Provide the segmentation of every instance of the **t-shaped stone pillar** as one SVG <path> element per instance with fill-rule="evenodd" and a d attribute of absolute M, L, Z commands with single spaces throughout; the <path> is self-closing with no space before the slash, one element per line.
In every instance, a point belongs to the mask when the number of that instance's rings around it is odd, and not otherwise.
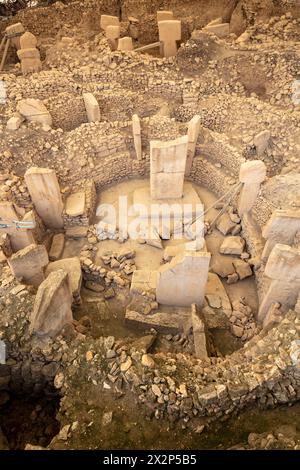
<path fill-rule="evenodd" d="M 100 24 L 101 28 L 105 31 L 106 38 L 107 38 L 109 43 L 112 50 L 116 50 L 117 48 L 118 40 L 120 36 L 120 23 L 119 18 L 115 16 L 105 15 L 101 15 Z"/>
<path fill-rule="evenodd" d="M 280 244 L 276 244 L 271 253 L 265 268 L 265 275 L 271 279 L 271 283 L 267 292 L 260 306 L 258 314 L 258 321 L 262 323 L 269 309 L 273 303 L 279 303 L 285 311 L 295 306 L 299 294 L 300 286 L 300 251 L 287 245 Z"/>
<path fill-rule="evenodd" d="M 159 36 L 159 40 L 163 43 L 163 47 L 164 57 L 168 58 L 177 55 L 177 45 L 176 41 L 179 41 L 181 38 L 181 20 L 166 20 L 158 22 Z"/>
<path fill-rule="evenodd" d="M 19 229 L 14 226 L 12 226 L 4 229 L 0 229 L 0 233 L 8 233 L 11 244 L 12 250 L 15 252 L 22 249 L 31 244 L 34 243 L 34 237 L 32 231 L 33 230 Z M 13 203 L 4 201 L 6 202 L 0 202 L 0 218 L 7 222 L 11 222 L 20 220 L 20 214 Z"/>
<path fill-rule="evenodd" d="M 181 198 L 183 194 L 183 186 L 187 155 L 188 139 L 187 135 L 169 142 L 150 141 L 150 175 L 151 197 L 153 199 L 174 199 Z"/>
<path fill-rule="evenodd" d="M 32 167 L 26 171 L 24 178 L 34 205 L 38 214 L 41 218 L 47 227 L 57 229 L 63 227 L 63 217 L 62 219 L 63 204 L 59 186 L 55 171 L 51 169 L 46 168 Z"/>
<path fill-rule="evenodd" d="M 254 204 L 259 192 L 261 183 L 265 180 L 266 176 L 266 167 L 264 163 L 260 160 L 255 160 L 251 161 L 248 161 L 242 164 L 240 168 L 240 172 L 239 177 L 240 182 L 244 183 L 240 196 L 238 208 L 238 212 L 240 216 L 241 216 L 250 211 Z"/>
<path fill-rule="evenodd" d="M 160 21 L 173 20 L 174 18 L 174 16 L 172 11 L 160 10 L 162 11 L 157 11 L 157 23 L 162 22 Z M 162 57 L 164 53 L 163 44 L 163 43 L 161 43 L 160 48 L 160 54 Z"/>
<path fill-rule="evenodd" d="M 262 234 L 265 239 L 266 239 L 266 243 L 263 251 L 262 258 L 265 262 L 267 260 L 274 246 L 278 243 L 288 245 L 292 245 L 296 234 L 300 229 L 300 210 L 280 210 L 278 209 L 273 212 L 271 217 L 266 225 L 263 229 Z"/>
<path fill-rule="evenodd" d="M 188 127 L 188 149 L 186 167 L 185 175 L 189 177 L 190 173 L 196 148 L 198 138 L 200 129 L 200 122 L 201 118 L 199 115 L 195 115 L 190 121 Z"/>
<path fill-rule="evenodd" d="M 106 29 L 106 37 L 110 46 L 113 51 L 117 50 L 119 38 L 120 38 L 120 26 L 114 25 L 109 25 Z"/>

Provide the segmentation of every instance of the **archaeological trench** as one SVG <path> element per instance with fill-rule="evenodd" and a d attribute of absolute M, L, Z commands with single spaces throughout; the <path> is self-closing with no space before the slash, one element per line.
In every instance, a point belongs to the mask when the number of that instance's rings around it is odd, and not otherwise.
<path fill-rule="evenodd" d="M 300 46 L 300 6 L 298 0 L 86 0 L 47 2 L 11 12 L 0 2 L 0 300 L 0 450 L 117 449 L 300 449 Z M 135 223 L 139 206 L 147 209 Z M 116 224 L 108 208 L 118 214 Z M 153 204 L 157 211 L 152 219 Z"/>

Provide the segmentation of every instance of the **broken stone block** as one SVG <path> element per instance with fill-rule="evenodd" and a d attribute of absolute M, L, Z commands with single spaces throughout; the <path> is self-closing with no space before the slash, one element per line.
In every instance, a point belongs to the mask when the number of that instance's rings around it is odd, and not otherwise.
<path fill-rule="evenodd" d="M 25 49 L 36 48 L 37 44 L 37 40 L 35 36 L 31 33 L 27 31 L 20 37 L 20 49 Z"/>
<path fill-rule="evenodd" d="M 195 304 L 201 306 L 203 302 L 211 254 L 207 252 L 185 252 L 184 254 L 176 256 L 171 262 L 161 267 L 158 271 L 159 274 L 157 282 L 156 296 L 158 303 L 165 305 L 171 305 L 185 307 Z"/>
<path fill-rule="evenodd" d="M 270 132 L 271 131 L 265 130 L 261 132 L 254 137 L 253 142 L 256 148 L 256 152 L 259 157 L 262 156 L 265 151 L 268 147 L 271 136 Z"/>
<path fill-rule="evenodd" d="M 86 195 L 85 197 L 85 192 L 81 191 L 83 192 L 77 192 L 72 194 L 67 198 L 65 206 L 65 211 L 68 216 L 72 217 L 76 217 L 84 214 L 85 212 L 85 202 Z"/>
<path fill-rule="evenodd" d="M 25 33 L 25 29 L 21 22 L 7 26 L 5 29 L 5 33 L 9 36 L 11 37 L 11 41 L 14 46 L 17 50 L 20 49 L 20 38 L 22 35 L 22 33 Z"/>
<path fill-rule="evenodd" d="M 100 21 L 100 25 L 103 30 L 106 31 L 107 27 L 111 25 L 119 26 L 120 20 L 119 22 L 119 18 L 115 16 L 105 15 L 101 15 Z"/>
<path fill-rule="evenodd" d="M 21 115 L 17 116 L 13 116 L 7 121 L 7 125 L 6 126 L 7 130 L 15 130 L 19 129 L 19 128 L 22 123 L 24 119 Z"/>
<path fill-rule="evenodd" d="M 132 51 L 133 49 L 133 42 L 131 37 L 122 37 L 124 38 L 120 38 L 118 42 L 118 50 L 121 51 Z"/>
<path fill-rule="evenodd" d="M 218 256 L 214 256 L 212 260 L 211 267 L 212 271 L 222 278 L 224 278 L 236 272 L 235 271 L 235 270 L 232 263 L 232 259 L 231 258 L 225 259 Z"/>
<path fill-rule="evenodd" d="M 242 260 L 235 260 L 234 259 L 233 264 L 238 275 L 240 280 L 242 280 L 246 278 L 251 276 L 253 274 L 250 265 L 246 262 Z"/>
<path fill-rule="evenodd" d="M 15 252 L 35 243 L 32 229 L 25 230 L 27 229 L 21 230 L 13 226 L 2 230 L 9 235 L 9 237 L 13 251 Z M 22 213 L 20 208 L 11 202 L 6 201 L 4 202 L 0 202 L 0 218 L 4 220 L 19 221 Z M 24 215 L 24 219 L 27 218 L 28 213 Z"/>
<path fill-rule="evenodd" d="M 12 255 L 8 262 L 14 276 L 18 279 L 22 279 L 22 282 L 36 287 L 40 285 L 45 278 L 44 271 L 45 266 L 47 266 L 49 262 L 48 255 L 47 251 L 44 245 L 38 245 L 32 244 Z"/>
<path fill-rule="evenodd" d="M 100 110 L 98 102 L 95 97 L 92 93 L 83 93 L 83 97 L 86 110 L 89 123 L 90 122 L 96 122 L 100 121 Z"/>
<path fill-rule="evenodd" d="M 240 255 L 243 253 L 245 245 L 245 240 L 239 236 L 230 236 L 225 238 L 220 247 L 219 251 L 221 254 Z"/>
<path fill-rule="evenodd" d="M 38 122 L 42 124 L 52 126 L 52 118 L 49 112 L 41 100 L 30 98 L 26 98 L 28 99 L 23 99 L 18 102 L 17 109 L 19 113 L 23 116 L 29 121 L 33 121 Z"/>
<path fill-rule="evenodd" d="M 42 70 L 42 64 L 40 58 L 40 53 L 38 49 L 30 48 L 32 49 L 20 49 L 17 53 L 19 60 L 20 58 L 21 64 L 21 70 L 23 75 L 28 75 L 26 74 L 38 72 Z"/>
<path fill-rule="evenodd" d="M 52 241 L 51 247 L 49 253 L 49 257 L 50 261 L 56 261 L 60 259 L 63 252 L 64 247 L 65 243 L 65 237 L 63 233 L 59 233 L 54 235 Z"/>
<path fill-rule="evenodd" d="M 65 325 L 69 323 L 72 323 L 73 319 L 71 307 L 72 303 L 72 295 L 68 275 L 64 270 L 58 270 L 49 274 L 46 280 L 44 280 L 38 289 L 34 304 L 34 308 L 30 320 L 30 331 L 37 334 L 37 335 L 54 337 L 59 334 Z"/>
<path fill-rule="evenodd" d="M 228 296 L 223 284 L 217 275 L 213 273 L 208 273 L 208 279 L 205 291 L 205 296 L 211 308 L 216 308 L 222 313 L 228 317 L 232 314 L 232 310 L 231 303 Z"/>
<path fill-rule="evenodd" d="M 82 282 L 82 274 L 80 260 L 77 256 L 72 258 L 66 258 L 53 262 L 49 263 L 46 269 L 45 275 L 48 277 L 50 273 L 60 270 L 62 270 L 68 274 L 71 290 L 75 303 L 80 303 L 80 294 Z"/>
<path fill-rule="evenodd" d="M 190 311 L 187 310 L 183 311 L 178 311 L 174 313 L 170 312 L 160 312 L 150 313 L 147 315 L 131 310 L 129 307 L 126 309 L 125 320 L 126 323 L 140 328 L 147 329 L 154 328 L 158 331 L 166 334 L 171 333 L 176 333 L 183 329 L 184 325 L 189 321 L 190 317 Z"/>
<path fill-rule="evenodd" d="M 230 218 L 230 217 L 228 213 L 224 213 L 226 214 L 221 215 L 216 224 L 216 228 L 224 235 L 228 235 L 227 234 L 232 232 L 232 231 L 236 226 L 236 225 Z"/>

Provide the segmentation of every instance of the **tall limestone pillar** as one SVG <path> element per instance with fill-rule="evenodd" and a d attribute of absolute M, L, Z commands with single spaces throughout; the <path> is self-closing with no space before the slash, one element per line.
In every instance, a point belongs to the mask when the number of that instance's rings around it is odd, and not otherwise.
<path fill-rule="evenodd" d="M 63 204 L 59 186 L 55 171 L 51 169 L 46 168 L 32 167 L 26 171 L 24 178 L 34 205 L 37 212 L 47 227 L 55 229 L 63 228 L 63 217 L 62 219 Z"/>

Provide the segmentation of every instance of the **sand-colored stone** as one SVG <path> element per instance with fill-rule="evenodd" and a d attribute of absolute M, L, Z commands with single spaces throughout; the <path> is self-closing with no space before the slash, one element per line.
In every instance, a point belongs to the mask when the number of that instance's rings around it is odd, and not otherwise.
<path fill-rule="evenodd" d="M 48 168 L 30 167 L 24 175 L 26 184 L 37 212 L 47 227 L 52 228 L 62 228 L 63 226 L 62 212 L 63 208 L 63 204 L 59 186 L 55 171 Z"/>
<path fill-rule="evenodd" d="M 63 233 L 59 233 L 54 235 L 52 240 L 51 247 L 49 253 L 49 257 L 50 261 L 57 261 L 61 256 L 62 255 L 65 243 L 65 237 Z"/>
<path fill-rule="evenodd" d="M 158 22 L 159 35 L 159 39 L 163 44 L 163 53 L 165 58 L 174 57 L 177 53 L 177 45 L 176 41 L 179 41 L 181 38 L 181 21 L 177 20 L 166 20 Z"/>
<path fill-rule="evenodd" d="M 34 121 L 43 124 L 51 126 L 52 124 L 52 118 L 49 112 L 44 104 L 39 99 L 27 98 L 28 99 L 23 99 L 18 102 L 17 109 L 19 113 L 23 116 L 29 121 Z"/>
<path fill-rule="evenodd" d="M 118 50 L 121 51 L 132 51 L 133 49 L 133 42 L 131 37 L 127 36 L 126 37 L 120 38 L 118 42 Z"/>
<path fill-rule="evenodd" d="M 46 269 L 45 274 L 47 278 L 50 273 L 60 270 L 64 270 L 67 274 L 68 272 L 71 289 L 72 294 L 75 300 L 80 298 L 80 293 L 82 282 L 82 274 L 80 261 L 78 257 L 71 258 L 66 258 L 58 260 L 54 262 L 49 263 Z"/>
<path fill-rule="evenodd" d="M 158 303 L 166 305 L 170 305 L 186 307 L 194 304 L 201 306 L 204 300 L 205 288 L 207 281 L 210 259 L 211 255 L 207 252 L 185 252 L 184 254 L 176 256 L 171 262 L 161 267 L 158 271 L 159 275 L 157 283 L 156 296 Z"/>
<path fill-rule="evenodd" d="M 152 199 L 172 199 L 181 198 L 183 194 L 183 186 L 187 155 L 188 141 L 187 135 L 174 140 L 166 142 L 154 141 L 150 141 L 150 179 L 151 195 Z"/>
<path fill-rule="evenodd" d="M 205 322 L 204 316 L 202 315 L 200 311 L 194 303 L 191 307 L 191 316 L 193 332 L 194 343 L 195 351 L 195 356 L 199 359 L 207 359 L 209 356 L 208 332 Z"/>
<path fill-rule="evenodd" d="M 12 226 L 4 229 L 0 229 L 0 233 L 8 233 L 9 237 L 13 251 L 15 252 L 24 248 L 34 243 L 34 238 L 32 230 L 28 229 L 17 229 L 12 223 Z M 22 211 L 18 208 L 11 202 L 6 201 L 4 202 L 0 201 L 0 218 L 8 223 L 16 221 L 22 220 Z"/>
<path fill-rule="evenodd" d="M 89 123 L 90 122 L 95 122 L 100 121 L 100 110 L 98 102 L 95 97 L 92 93 L 83 93 L 83 97 L 86 110 Z"/>
<path fill-rule="evenodd" d="M 263 322 L 270 308 L 273 303 L 279 303 L 284 309 L 286 311 L 290 308 L 294 307 L 297 301 L 300 289 L 300 250 L 291 247 L 287 245 L 280 244 L 276 244 L 269 256 L 265 269 L 265 275 L 272 280 L 271 281 L 269 288 L 263 299 L 258 312 L 258 321 Z"/>
<path fill-rule="evenodd" d="M 8 262 L 9 265 L 13 274 L 17 279 L 21 279 L 24 283 L 38 287 L 45 278 L 44 271 L 45 266 L 49 263 L 48 254 L 46 249 L 44 245 L 38 245 L 32 244 L 12 255 Z"/>
<path fill-rule="evenodd" d="M 205 25 L 204 31 L 215 34 L 216 36 L 220 38 L 224 38 L 228 36 L 230 32 L 230 27 L 229 23 L 213 24 L 212 25 L 211 23 L 206 26 Z"/>
<path fill-rule="evenodd" d="M 199 134 L 200 128 L 201 117 L 199 115 L 195 115 L 190 121 L 188 125 L 188 150 L 187 155 L 186 168 L 185 173 L 187 177 L 188 175 L 189 177 L 195 153 L 196 147 Z"/>
<path fill-rule="evenodd" d="M 25 29 L 22 23 L 19 22 L 12 25 L 8 25 L 5 29 L 6 36 L 12 38 L 10 39 L 12 43 L 17 50 L 20 49 L 20 38 L 23 32 L 24 33 L 25 33 Z"/>
<path fill-rule="evenodd" d="M 291 209 L 283 210 L 277 209 L 273 212 L 271 217 L 263 229 L 262 234 L 266 241 L 262 255 L 262 259 L 265 261 L 268 259 L 269 255 L 276 244 L 279 243 L 287 245 L 292 245 L 295 236 L 298 231 L 300 231 L 300 210 L 289 210 Z"/>
<path fill-rule="evenodd" d="M 161 11 L 157 11 L 157 22 L 159 22 L 169 20 L 173 20 L 174 16 L 174 15 L 172 11 L 162 10 Z"/>
<path fill-rule="evenodd" d="M 76 217 L 84 214 L 85 210 L 85 192 L 81 191 L 72 194 L 67 198 L 65 206 L 65 211 L 68 216 L 72 217 Z"/>
<path fill-rule="evenodd" d="M 31 33 L 27 31 L 20 37 L 20 47 L 21 49 L 25 49 L 36 48 L 37 44 L 37 40 L 36 36 Z"/>
<path fill-rule="evenodd" d="M 142 159 L 142 149 L 141 130 L 141 126 L 139 116 L 135 113 L 132 117 L 132 127 L 133 131 L 134 145 L 137 159 L 140 160 Z"/>
<path fill-rule="evenodd" d="M 260 160 L 255 160 L 251 161 L 248 161 L 242 164 L 240 168 L 240 172 L 239 177 L 240 182 L 244 183 L 241 191 L 238 208 L 238 212 L 240 216 L 241 216 L 250 211 L 254 204 L 259 192 L 261 183 L 265 180 L 266 176 L 266 167 L 264 163 Z"/>
<path fill-rule="evenodd" d="M 119 18 L 115 16 L 105 15 L 101 15 L 100 21 L 100 25 L 103 30 L 106 31 L 107 27 L 110 26 L 119 26 Z"/>
<path fill-rule="evenodd" d="M 61 332 L 62 328 L 68 323 L 72 323 L 73 319 L 71 307 L 72 303 L 72 295 L 68 275 L 64 270 L 59 270 L 51 273 L 43 283 L 39 287 L 35 300 L 34 307 L 30 320 L 30 331 L 40 336 L 47 336 L 54 337 Z"/>

